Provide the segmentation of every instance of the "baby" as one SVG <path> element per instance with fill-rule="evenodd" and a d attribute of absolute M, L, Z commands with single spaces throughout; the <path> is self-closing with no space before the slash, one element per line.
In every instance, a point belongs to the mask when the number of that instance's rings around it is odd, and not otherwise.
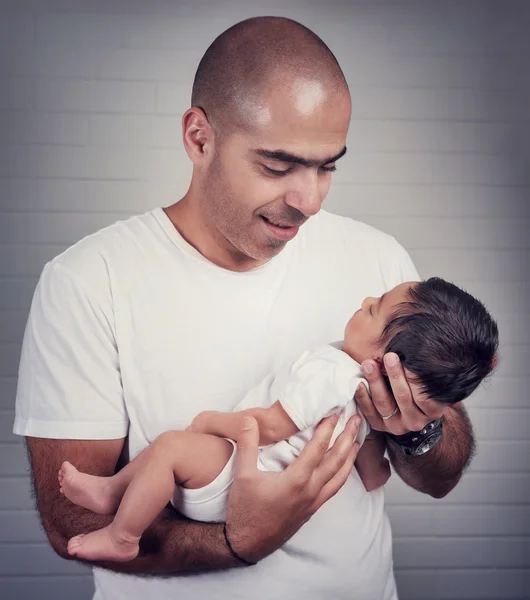
<path fill-rule="evenodd" d="M 342 410 L 330 447 L 357 409 L 353 398 L 358 384 L 362 381 L 360 363 L 368 358 L 382 363 L 382 356 L 389 351 L 398 354 L 410 380 L 415 380 L 430 399 L 443 403 L 456 403 L 469 396 L 494 367 L 498 344 L 498 327 L 483 305 L 469 294 L 437 277 L 426 281 L 401 284 L 377 298 L 367 298 L 345 326 L 344 342 L 320 346 L 304 353 L 293 363 L 267 377 L 247 394 L 231 413 L 207 411 L 199 414 L 186 431 L 166 431 L 113 477 L 99 477 L 81 473 L 66 461 L 58 472 L 61 492 L 74 503 L 101 514 L 116 514 L 113 522 L 103 529 L 73 537 L 68 544 L 68 553 L 90 560 L 128 561 L 138 554 L 140 537 L 170 499 L 179 512 L 194 520 L 224 522 L 229 492 L 232 481 L 237 439 L 242 418 L 249 415 L 257 419 L 260 433 L 259 470 L 282 471 L 297 457 L 322 418 Z M 385 483 L 389 475 L 387 462 L 368 444 L 360 449 L 353 474 L 361 478 L 368 492 Z M 368 425 L 363 418 L 356 439 L 361 445 L 368 432 Z"/>

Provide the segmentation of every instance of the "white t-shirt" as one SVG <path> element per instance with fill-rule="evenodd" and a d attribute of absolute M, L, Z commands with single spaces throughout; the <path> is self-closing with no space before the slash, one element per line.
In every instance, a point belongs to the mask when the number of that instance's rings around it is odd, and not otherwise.
<path fill-rule="evenodd" d="M 230 411 L 256 383 L 309 348 L 342 338 L 347 320 L 367 295 L 377 296 L 403 281 L 419 279 L 407 252 L 391 237 L 364 224 L 322 211 L 310 219 L 276 257 L 254 270 L 245 273 L 228 271 L 209 262 L 180 236 L 161 208 L 107 227 L 79 242 L 45 266 L 35 293 L 24 338 L 20 367 L 14 433 L 38 437 L 86 439 L 119 439 L 127 434 L 131 459 L 166 429 L 184 429 L 201 410 Z M 97 600 L 114 600 L 194 598 L 200 600 L 215 596 L 229 600 L 248 597 L 249 588 L 256 600 L 343 598 L 351 600 L 395 599 L 390 526 L 384 510 L 384 489 L 367 493 L 355 469 L 343 488 L 281 548 L 252 568 L 211 572 L 164 579 L 134 577 L 94 568 Z"/>

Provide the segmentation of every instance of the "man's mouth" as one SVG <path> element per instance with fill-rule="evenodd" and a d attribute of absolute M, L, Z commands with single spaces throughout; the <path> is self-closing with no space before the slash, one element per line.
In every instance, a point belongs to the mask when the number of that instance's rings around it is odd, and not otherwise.
<path fill-rule="evenodd" d="M 268 218 L 262 215 L 260 215 L 263 220 L 270 224 L 283 229 L 289 229 L 294 227 L 298 227 L 303 223 L 290 223 L 282 221 L 271 219 Z"/>
<path fill-rule="evenodd" d="M 268 230 L 273 236 L 279 239 L 284 241 L 288 241 L 295 237 L 301 224 L 292 224 L 282 220 L 270 219 L 262 215 L 260 215 Z"/>

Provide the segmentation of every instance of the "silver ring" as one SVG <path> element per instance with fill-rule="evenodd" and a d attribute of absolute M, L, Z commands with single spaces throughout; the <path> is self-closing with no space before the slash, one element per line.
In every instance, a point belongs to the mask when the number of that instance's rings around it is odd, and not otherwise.
<path fill-rule="evenodd" d="M 398 410 L 398 407 L 397 404 L 393 412 L 389 415 L 385 416 L 381 415 L 381 418 L 384 420 L 390 419 L 392 417 L 396 414 Z"/>

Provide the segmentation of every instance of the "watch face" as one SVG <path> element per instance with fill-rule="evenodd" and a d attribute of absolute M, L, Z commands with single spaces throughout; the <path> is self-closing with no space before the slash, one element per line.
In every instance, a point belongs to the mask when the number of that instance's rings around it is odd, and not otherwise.
<path fill-rule="evenodd" d="M 437 431 L 431 435 L 418 445 L 414 452 L 414 455 L 420 455 L 424 454 L 430 450 L 440 439 L 442 435 L 442 431 Z"/>

